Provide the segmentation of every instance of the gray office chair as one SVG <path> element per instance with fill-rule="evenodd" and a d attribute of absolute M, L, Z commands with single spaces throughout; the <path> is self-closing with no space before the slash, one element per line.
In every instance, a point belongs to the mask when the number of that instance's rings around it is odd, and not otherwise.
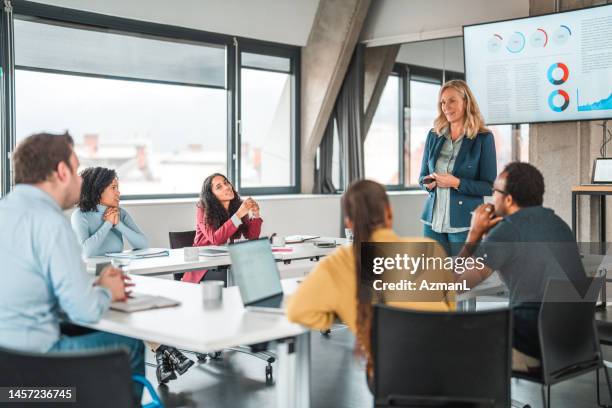
<path fill-rule="evenodd" d="M 250 355 L 266 362 L 265 373 L 265 380 L 267 385 L 272 385 L 274 382 L 272 363 L 276 362 L 276 355 L 267 350 L 267 344 L 262 344 L 258 345 L 233 347 L 228 349 L 234 351 Z M 194 229 L 187 231 L 179 231 L 169 232 L 170 249 L 189 247 L 193 245 L 196 232 Z M 217 268 L 215 269 L 209 269 L 206 274 L 204 279 L 221 280 L 224 282 L 224 286 L 228 287 L 228 268 Z M 218 360 L 222 358 L 222 352 L 219 351 L 210 353 L 196 353 L 186 350 L 180 350 L 195 354 L 199 362 L 204 362 L 212 360 Z M 181 280 L 183 273 L 177 273 L 173 275 L 175 280 Z"/>
<path fill-rule="evenodd" d="M 483 408 L 505 408 L 510 405 L 511 337 L 511 315 L 509 309 L 503 309 L 474 312 L 422 312 L 379 305 L 374 306 L 371 338 L 374 370 L 373 389 L 375 408 L 400 407 L 408 408 L 425 407 Z"/>
<path fill-rule="evenodd" d="M 133 381 L 145 386 L 150 394 L 153 401 L 143 407 L 148 408 L 164 407 L 162 403 L 151 384 L 142 376 L 131 376 L 128 354 L 122 350 L 89 351 L 68 353 L 49 353 L 45 354 L 25 352 L 0 348 L 0 382 L 3 386 L 26 387 L 74 387 L 76 392 L 76 403 L 66 403 L 61 406 L 75 406 L 93 408 L 103 408 L 107 407 L 122 408 L 131 408 L 140 403 L 135 401 Z M 58 403 L 44 402 L 44 406 L 60 405 Z"/>
<path fill-rule="evenodd" d="M 612 399 L 612 388 L 608 372 L 604 364 L 601 351 L 594 317 L 596 302 L 603 285 L 603 277 L 599 276 L 580 282 L 553 279 L 548 282 L 539 315 L 538 325 L 541 354 L 541 369 L 530 373 L 512 372 L 512 377 L 537 383 L 541 385 L 543 405 L 550 408 L 550 390 L 553 385 L 592 371 L 596 372 L 597 399 L 599 407 L 606 407 L 600 402 L 599 370 L 603 368 L 609 394 Z M 577 287 L 584 288 L 584 297 L 578 293 Z M 530 406 L 525 404 L 520 405 L 514 402 L 513 406 Z"/>

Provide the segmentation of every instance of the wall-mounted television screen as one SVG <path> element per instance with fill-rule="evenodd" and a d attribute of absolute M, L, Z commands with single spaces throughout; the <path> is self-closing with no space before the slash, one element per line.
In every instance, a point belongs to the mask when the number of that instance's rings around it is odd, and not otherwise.
<path fill-rule="evenodd" d="M 473 25 L 463 26 L 466 80 L 473 92 L 488 124 L 507 124 L 562 121 L 591 120 L 612 118 L 612 4 L 595 7 L 539 16 Z"/>

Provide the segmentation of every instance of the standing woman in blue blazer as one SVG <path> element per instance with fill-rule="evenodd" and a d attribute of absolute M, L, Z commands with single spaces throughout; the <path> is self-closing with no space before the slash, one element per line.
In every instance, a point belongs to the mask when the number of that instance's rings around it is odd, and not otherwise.
<path fill-rule="evenodd" d="M 471 220 L 471 212 L 484 201 L 484 196 L 492 195 L 492 185 L 497 173 L 495 144 L 493 135 L 486 127 L 475 98 L 466 83 L 461 80 L 451 80 L 444 84 L 439 92 L 438 115 L 434 122 L 434 126 L 427 136 L 419 180 L 420 185 L 429 192 L 421 218 L 424 224 L 424 235 L 439 242 L 454 255 L 466 240 Z"/>

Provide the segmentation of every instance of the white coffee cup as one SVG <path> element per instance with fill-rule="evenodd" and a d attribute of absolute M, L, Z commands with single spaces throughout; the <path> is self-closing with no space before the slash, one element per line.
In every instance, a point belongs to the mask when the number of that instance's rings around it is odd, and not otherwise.
<path fill-rule="evenodd" d="M 222 290 L 224 287 L 224 282 L 221 280 L 205 280 L 201 282 L 203 297 L 203 299 L 208 300 L 214 300 L 222 298 Z"/>
<path fill-rule="evenodd" d="M 272 239 L 272 245 L 280 247 L 281 246 L 285 246 L 286 242 L 285 241 L 285 237 L 281 236 L 274 236 Z"/>
<path fill-rule="evenodd" d="M 206 280 L 201 282 L 202 290 L 202 295 L 204 306 L 211 307 L 218 307 L 222 302 L 223 294 L 224 282 L 220 280 Z"/>
<path fill-rule="evenodd" d="M 192 262 L 193 261 L 198 261 L 199 257 L 199 248 L 197 247 L 185 247 L 184 249 L 183 247 L 184 255 L 184 261 Z"/>

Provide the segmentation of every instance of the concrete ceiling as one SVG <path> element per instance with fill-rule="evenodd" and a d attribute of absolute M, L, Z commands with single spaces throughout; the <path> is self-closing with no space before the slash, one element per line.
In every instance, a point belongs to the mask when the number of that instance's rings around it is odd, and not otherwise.
<path fill-rule="evenodd" d="M 231 35 L 301 46 L 306 44 L 320 0 L 176 0 L 172 1 L 164 0 L 41 0 L 36 2 L 52 5 L 145 21 L 167 24 Z"/>
<path fill-rule="evenodd" d="M 462 25 L 523 17 L 527 16 L 529 12 L 529 0 L 382 0 L 376 0 L 372 3 L 360 41 L 369 46 L 377 46 L 418 41 L 458 36 L 462 36 Z"/>

